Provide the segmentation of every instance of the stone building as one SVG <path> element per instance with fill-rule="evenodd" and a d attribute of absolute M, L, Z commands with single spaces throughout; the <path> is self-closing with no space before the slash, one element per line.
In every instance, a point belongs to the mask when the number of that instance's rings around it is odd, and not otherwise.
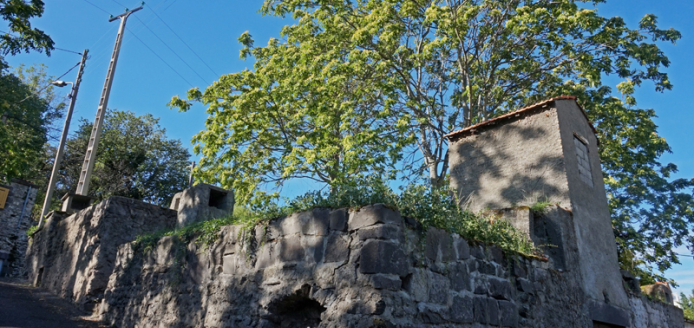
<path fill-rule="evenodd" d="M 13 179 L 9 185 L 0 185 L 0 276 L 20 276 L 24 275 L 24 256 L 27 246 L 27 239 L 26 232 L 32 223 L 31 216 L 31 211 L 35 201 L 38 189 L 36 185 L 26 181 L 17 179 Z"/>
<path fill-rule="evenodd" d="M 571 213 L 570 218 L 557 223 L 573 221 L 568 225 L 558 226 L 558 232 L 575 236 L 578 256 L 577 262 L 570 264 L 566 269 L 580 272 L 584 292 L 588 299 L 593 321 L 624 327 L 628 326 L 629 300 L 623 286 L 600 163 L 596 131 L 574 96 L 562 96 L 547 100 L 458 131 L 448 134 L 451 175 L 451 185 L 463 205 L 474 211 L 488 209 L 497 210 L 533 204 L 539 201 L 545 201 L 557 204 Z M 533 226 L 532 217 L 525 217 L 525 224 Z"/>

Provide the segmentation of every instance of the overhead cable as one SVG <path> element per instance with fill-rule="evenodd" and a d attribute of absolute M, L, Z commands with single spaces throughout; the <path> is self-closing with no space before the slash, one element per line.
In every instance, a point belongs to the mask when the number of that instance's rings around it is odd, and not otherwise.
<path fill-rule="evenodd" d="M 60 76 L 54 79 L 54 81 L 60 80 L 60 79 L 66 75 L 75 68 L 81 64 L 81 62 L 79 62 L 76 64 L 63 74 Z M 48 84 L 36 92 L 38 94 L 39 94 L 46 89 L 52 85 L 53 84 Z M 34 95 L 30 95 L 18 102 L 19 103 L 21 103 L 28 99 L 32 97 Z"/>
<path fill-rule="evenodd" d="M 214 75 L 218 78 L 220 75 L 213 70 L 193 49 L 166 23 L 153 9 L 151 10 L 160 21 L 188 48 Z"/>
<path fill-rule="evenodd" d="M 134 33 L 128 28 L 126 27 L 137 40 L 139 41 L 148 49 L 158 58 L 167 66 L 186 82 L 192 87 L 194 87 L 195 86 L 191 83 L 182 75 L 177 71 L 161 57 L 151 48 Z"/>
<path fill-rule="evenodd" d="M 162 39 L 151 29 L 141 20 L 137 17 L 134 17 L 142 23 L 144 27 L 148 30 L 158 39 L 171 51 L 173 52 L 176 57 L 177 57 L 189 68 L 205 83 L 209 83 L 205 78 L 201 76 L 198 72 L 187 63 L 182 57 L 178 55 L 176 51 L 173 49 Z"/>
<path fill-rule="evenodd" d="M 107 14 L 111 15 L 111 13 L 110 13 L 104 9 L 91 2 L 87 0 L 82 0 L 88 3 L 98 9 L 106 13 Z"/>

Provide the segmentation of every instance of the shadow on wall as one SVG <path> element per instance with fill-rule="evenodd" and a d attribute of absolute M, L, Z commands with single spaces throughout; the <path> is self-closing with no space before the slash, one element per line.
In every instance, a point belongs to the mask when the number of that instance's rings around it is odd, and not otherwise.
<path fill-rule="evenodd" d="M 451 142 L 451 166 L 452 186 L 457 191 L 460 202 L 476 212 L 482 210 L 508 208 L 523 205 L 531 205 L 540 200 L 560 201 L 569 198 L 564 196 L 567 192 L 566 182 L 561 179 L 564 169 L 564 160 L 561 148 L 560 138 L 558 128 L 551 129 L 553 119 L 556 123 L 556 113 L 543 114 L 526 117 L 520 120 Z"/>
<path fill-rule="evenodd" d="M 27 252 L 27 259 L 30 269 L 30 278 L 35 285 L 39 285 L 64 298 L 69 299 L 88 311 L 92 311 L 100 302 L 108 282 L 109 277 L 113 270 L 118 246 L 134 240 L 139 234 L 174 228 L 176 220 L 176 212 L 136 200 L 120 197 L 113 197 L 67 217 L 60 213 L 55 212 L 47 221 L 45 227 L 34 236 L 31 246 Z"/>

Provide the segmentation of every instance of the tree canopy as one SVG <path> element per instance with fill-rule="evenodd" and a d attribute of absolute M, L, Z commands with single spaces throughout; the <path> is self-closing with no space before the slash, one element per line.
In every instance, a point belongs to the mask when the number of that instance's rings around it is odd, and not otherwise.
<path fill-rule="evenodd" d="M 0 17 L 7 22 L 9 29 L 0 35 L 0 56 L 15 55 L 23 51 L 28 52 L 34 50 L 41 52 L 45 51 L 49 56 L 54 44 L 50 37 L 41 30 L 36 28 L 32 28 L 31 24 L 29 20 L 34 17 L 40 17 L 44 11 L 44 2 L 41 0 L 32 0 L 28 1 L 20 0 L 0 0 Z"/>
<path fill-rule="evenodd" d="M 12 73 L 3 70 L 0 75 L 0 174 L 10 178 L 20 178 L 33 180 L 40 171 L 40 167 L 44 158 L 44 145 L 48 140 L 53 122 L 61 116 L 61 110 L 65 107 L 65 103 L 58 98 L 50 84 L 52 79 L 47 76 L 44 66 L 25 68 L 21 66 Z"/>
<path fill-rule="evenodd" d="M 164 129 L 159 126 L 158 119 L 149 114 L 138 116 L 131 112 L 112 110 L 107 112 L 105 119 L 90 187 L 90 194 L 99 201 L 112 196 L 123 196 L 141 200 L 167 207 L 174 194 L 186 188 L 189 174 L 189 154 L 180 141 L 167 138 Z M 67 191 L 75 192 L 92 128 L 92 123 L 82 119 L 78 128 L 74 135 L 68 139 L 55 195 L 60 198 Z"/>
<path fill-rule="evenodd" d="M 600 153 L 622 265 L 649 280 L 679 260 L 673 249 L 683 244 L 694 250 L 694 237 L 687 235 L 694 223 L 693 180 L 670 178 L 677 169 L 673 164 L 662 164 L 658 158 L 671 150 L 654 123 L 655 110 L 639 108 L 633 95 L 635 88 L 648 85 L 661 92 L 673 88 L 664 70 L 671 64 L 657 43 L 675 43 L 681 36 L 677 30 L 659 28 L 655 15 L 645 15 L 636 28 L 629 28 L 621 17 L 601 17 L 593 6 L 605 1 L 559 0 L 366 0 L 350 1 L 266 0 L 261 10 L 265 14 L 293 18 L 297 23 L 282 28 L 281 39 L 271 39 L 266 46 L 256 47 L 249 33 L 241 35 L 241 57 L 255 59 L 254 69 L 226 75 L 205 90 L 191 89 L 186 100 L 175 97 L 170 104 L 186 111 L 194 100 L 208 105 L 207 128 L 194 138 L 208 180 L 219 181 L 235 190 L 241 201 L 257 199 L 264 194 L 257 187 L 268 182 L 280 183 L 294 177 L 309 177 L 329 184 L 348 183 L 361 174 L 398 172 L 406 176 L 427 176 L 431 186 L 444 184 L 448 169 L 446 133 L 556 95 L 576 95 L 599 131 Z M 622 80 L 615 90 L 603 82 L 607 76 Z"/>

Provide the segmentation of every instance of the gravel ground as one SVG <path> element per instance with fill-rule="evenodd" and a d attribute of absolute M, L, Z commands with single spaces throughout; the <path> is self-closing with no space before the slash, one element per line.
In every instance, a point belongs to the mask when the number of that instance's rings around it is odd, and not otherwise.
<path fill-rule="evenodd" d="M 90 321 L 86 313 L 76 308 L 72 303 L 51 294 L 44 289 L 31 287 L 26 281 L 4 278 L 0 280 L 0 327 L 42 328 L 46 327 L 61 328 L 82 328 L 105 327 L 94 321 Z"/>

